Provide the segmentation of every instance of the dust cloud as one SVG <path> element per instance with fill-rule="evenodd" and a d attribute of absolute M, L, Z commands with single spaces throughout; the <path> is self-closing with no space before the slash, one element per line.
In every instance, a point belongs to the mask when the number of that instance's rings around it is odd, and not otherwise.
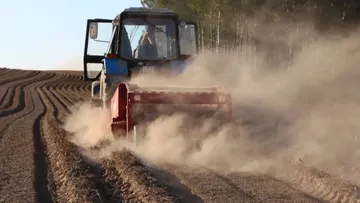
<path fill-rule="evenodd" d="M 143 85 L 171 85 L 200 86 L 221 84 L 231 93 L 233 101 L 233 110 L 237 120 L 246 121 L 246 125 L 234 124 L 236 125 L 218 126 L 217 121 L 207 120 L 200 128 L 183 130 L 182 124 L 192 118 L 186 115 L 162 116 L 151 123 L 146 132 L 147 141 L 137 147 L 123 140 L 113 140 L 112 136 L 103 137 L 109 130 L 110 119 L 106 119 L 106 112 L 99 116 L 98 109 L 92 109 L 88 106 L 82 106 L 70 116 L 64 128 L 73 133 L 71 141 L 83 148 L 91 148 L 98 145 L 99 138 L 111 140 L 107 145 L 98 150 L 96 155 L 101 157 L 110 155 L 114 151 L 127 147 L 143 158 L 155 163 L 167 163 L 192 166 L 200 165 L 223 171 L 240 171 L 270 173 L 283 173 L 289 165 L 299 163 L 300 159 L 305 165 L 329 172 L 333 175 L 360 184 L 358 168 L 360 164 L 359 138 L 360 126 L 360 95 L 356 89 L 360 84 L 360 71 L 358 64 L 360 57 L 360 39 L 355 31 L 354 34 L 341 38 L 316 36 L 311 43 L 297 42 L 298 51 L 294 54 L 292 63 L 284 68 L 279 68 L 265 62 L 263 53 L 258 53 L 256 57 L 257 64 L 255 69 L 252 61 L 239 59 L 235 54 L 215 54 L 209 51 L 200 54 L 182 75 L 176 78 L 168 78 L 150 75 L 135 77 L 131 82 Z M 202 144 L 194 148 L 194 143 L 200 139 Z M 217 130 L 209 130 L 215 126 Z"/>
<path fill-rule="evenodd" d="M 60 70 L 60 71 L 64 70 L 73 71 L 82 71 L 83 69 L 83 62 L 77 58 L 81 58 L 79 57 L 76 58 L 72 58 L 66 61 L 65 63 L 61 64 L 60 64 L 53 69 L 56 70 Z"/>
<path fill-rule="evenodd" d="M 63 126 L 67 131 L 73 133 L 73 136 L 68 137 L 69 141 L 70 141 L 84 149 L 86 149 L 97 146 L 99 143 L 113 140 L 109 126 L 109 123 L 111 123 L 111 119 L 108 115 L 110 111 L 92 107 L 89 103 L 76 104 L 72 109 L 71 109 L 73 113 L 69 116 Z"/>

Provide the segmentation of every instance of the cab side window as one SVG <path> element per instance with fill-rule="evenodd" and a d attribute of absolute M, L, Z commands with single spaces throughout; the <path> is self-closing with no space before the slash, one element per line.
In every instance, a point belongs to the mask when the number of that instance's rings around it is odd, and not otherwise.
<path fill-rule="evenodd" d="M 197 53 L 196 34 L 195 25 L 191 24 L 187 24 L 185 27 L 179 26 L 180 48 L 181 54 L 184 55 L 193 55 Z"/>
<path fill-rule="evenodd" d="M 109 52 L 107 53 L 114 54 L 118 54 L 119 42 L 119 36 L 118 27 L 116 28 L 115 29 L 114 35 L 111 41 L 110 47 L 109 48 Z"/>

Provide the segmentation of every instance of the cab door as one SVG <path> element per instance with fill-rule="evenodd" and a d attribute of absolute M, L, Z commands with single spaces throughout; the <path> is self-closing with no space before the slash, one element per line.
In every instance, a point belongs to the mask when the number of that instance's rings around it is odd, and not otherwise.
<path fill-rule="evenodd" d="M 180 73 L 184 71 L 188 64 L 190 64 L 194 58 L 192 57 L 199 53 L 197 26 L 196 22 L 186 21 L 187 22 L 184 21 L 178 25 L 179 33 L 180 59 L 172 62 L 172 69 L 173 73 Z"/>
<path fill-rule="evenodd" d="M 185 21 L 187 22 L 183 25 L 179 25 L 179 35 L 180 55 L 192 56 L 197 54 L 199 52 L 198 37 L 198 31 L 196 22 L 189 21 Z"/>
<path fill-rule="evenodd" d="M 112 34 L 112 19 L 88 19 L 87 22 L 85 41 L 83 63 L 84 75 L 85 81 L 92 81 L 97 80 L 100 76 L 103 64 L 102 64 L 110 42 Z"/>

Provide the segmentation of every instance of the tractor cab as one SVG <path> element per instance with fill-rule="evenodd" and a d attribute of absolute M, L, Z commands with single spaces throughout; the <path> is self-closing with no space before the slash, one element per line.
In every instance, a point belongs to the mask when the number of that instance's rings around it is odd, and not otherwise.
<path fill-rule="evenodd" d="M 182 20 L 171 9 L 127 8 L 113 19 L 88 19 L 86 33 L 84 53 L 84 79 L 90 81 L 94 81 L 92 85 L 92 97 L 104 100 L 110 99 L 105 95 L 111 95 L 114 91 L 113 85 L 130 79 L 132 75 L 153 72 L 157 72 L 174 74 L 181 73 L 184 69 L 189 58 L 198 53 L 197 32 L 196 23 Z"/>
<path fill-rule="evenodd" d="M 101 65 L 108 59 L 113 62 L 116 61 L 118 66 L 106 71 L 110 74 L 117 74 L 121 73 L 128 76 L 141 67 L 143 71 L 156 71 L 156 66 L 160 64 L 170 64 L 174 71 L 179 71 L 179 68 L 172 66 L 198 53 L 197 36 L 197 30 L 196 23 L 181 21 L 174 12 L 168 9 L 130 8 L 126 9 L 113 20 L 105 19 L 89 19 L 87 23 L 84 56 L 84 75 L 86 80 L 98 80 L 101 70 L 108 68 Z"/>

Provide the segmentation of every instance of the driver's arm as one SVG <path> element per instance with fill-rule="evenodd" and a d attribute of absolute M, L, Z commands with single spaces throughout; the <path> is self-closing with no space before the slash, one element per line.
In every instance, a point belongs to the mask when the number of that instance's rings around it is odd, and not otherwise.
<path fill-rule="evenodd" d="M 145 32 L 143 35 L 143 37 L 141 41 L 141 44 L 143 44 L 145 39 L 147 39 L 151 45 L 154 45 L 155 44 L 153 39 L 150 37 L 148 32 Z"/>

